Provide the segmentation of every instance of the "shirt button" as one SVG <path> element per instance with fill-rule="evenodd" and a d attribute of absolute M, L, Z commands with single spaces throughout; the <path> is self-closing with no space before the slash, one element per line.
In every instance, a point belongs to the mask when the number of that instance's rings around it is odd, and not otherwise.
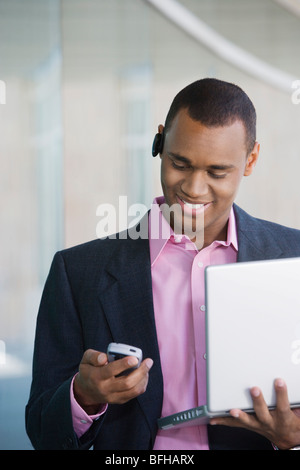
<path fill-rule="evenodd" d="M 206 308 L 205 309 L 205 305 L 202 305 L 199 307 L 202 312 L 204 312 Z"/>
<path fill-rule="evenodd" d="M 179 236 L 175 237 L 174 241 L 176 242 L 174 243 L 181 243 L 182 239 L 182 237 L 177 237 Z"/>
<path fill-rule="evenodd" d="M 205 352 L 203 355 L 203 359 L 206 360 L 207 356 Z"/>
<path fill-rule="evenodd" d="M 202 262 L 198 262 L 198 267 L 202 268 L 203 267 L 203 263 Z"/>
<path fill-rule="evenodd" d="M 87 421 L 84 419 L 80 419 L 80 422 L 83 424 L 87 424 Z"/>

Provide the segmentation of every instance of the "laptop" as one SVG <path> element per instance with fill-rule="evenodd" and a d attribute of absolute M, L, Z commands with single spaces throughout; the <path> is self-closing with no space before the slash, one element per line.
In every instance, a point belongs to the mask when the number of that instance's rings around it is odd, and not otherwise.
<path fill-rule="evenodd" d="M 230 264 L 210 266 L 206 268 L 205 277 L 206 287 L 206 340 L 207 362 L 207 404 L 160 418 L 158 422 L 159 429 L 168 429 L 175 426 L 185 426 L 205 424 L 214 416 L 228 416 L 231 409 L 236 408 L 253 413 L 253 406 L 249 390 L 253 386 L 259 386 L 269 407 L 274 408 L 276 404 L 274 385 L 274 378 L 283 378 L 287 383 L 289 398 L 292 407 L 300 407 L 300 257 L 274 260 L 245 262 Z"/>

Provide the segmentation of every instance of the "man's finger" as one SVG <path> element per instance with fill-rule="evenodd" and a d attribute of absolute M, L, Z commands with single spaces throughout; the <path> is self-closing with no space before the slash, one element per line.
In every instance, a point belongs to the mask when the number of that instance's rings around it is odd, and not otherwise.
<path fill-rule="evenodd" d="M 109 364 L 109 369 L 111 374 L 115 376 L 117 376 L 123 372 L 124 372 L 128 371 L 130 374 L 136 371 L 139 371 L 140 375 L 144 374 L 144 373 L 149 371 L 153 364 L 153 360 L 149 358 L 145 359 L 141 364 L 138 369 L 135 369 L 138 363 L 138 359 L 136 357 L 132 356 L 126 356 L 126 357 L 113 362 Z M 131 373 L 130 369 L 134 369 Z"/>
<path fill-rule="evenodd" d="M 210 420 L 210 424 L 215 425 L 220 425 L 236 427 L 244 427 L 248 428 L 253 427 L 254 422 L 253 421 L 253 416 L 250 415 L 239 409 L 232 409 L 230 412 L 230 417 L 227 417 L 213 418 Z"/>
<path fill-rule="evenodd" d="M 89 349 L 85 351 L 82 359 L 81 364 L 86 364 L 91 365 L 96 367 L 105 365 L 107 362 L 107 356 L 105 353 L 91 349 Z"/>
<path fill-rule="evenodd" d="M 109 363 L 107 369 L 107 373 L 109 370 L 109 374 L 113 376 L 117 376 L 120 374 L 137 366 L 138 362 L 137 358 L 133 356 L 127 356 L 125 357 Z"/>
<path fill-rule="evenodd" d="M 258 421 L 263 424 L 269 424 L 272 420 L 268 407 L 264 399 L 263 395 L 261 391 L 258 387 L 253 387 L 250 391 L 253 402 L 253 407 Z"/>
<path fill-rule="evenodd" d="M 290 405 L 288 396 L 287 387 L 283 379 L 276 379 L 274 383 L 275 390 L 276 394 L 276 412 L 284 415 L 290 412 Z"/>

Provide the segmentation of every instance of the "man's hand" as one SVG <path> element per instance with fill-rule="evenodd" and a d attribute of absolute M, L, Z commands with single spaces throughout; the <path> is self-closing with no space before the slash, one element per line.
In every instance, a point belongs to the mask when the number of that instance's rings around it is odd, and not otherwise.
<path fill-rule="evenodd" d="M 276 395 L 276 410 L 269 410 L 259 387 L 254 387 L 250 390 L 254 408 L 255 414 L 248 414 L 238 409 L 234 409 L 230 411 L 232 417 L 224 418 L 213 418 L 209 424 L 215 424 L 238 427 L 242 427 L 262 435 L 268 439 L 280 449 L 284 450 L 295 446 L 300 445 L 300 408 L 291 410 L 289 402 L 287 388 L 285 382 L 281 379 L 276 379 L 274 384 Z"/>
<path fill-rule="evenodd" d="M 81 407 L 89 414 L 96 414 L 101 404 L 122 404 L 132 399 L 145 392 L 148 382 L 148 373 L 153 364 L 152 359 L 148 358 L 143 361 L 138 369 L 135 370 L 128 375 L 117 377 L 120 373 L 137 365 L 138 360 L 134 357 L 130 356 L 121 359 L 110 363 L 107 362 L 107 355 L 101 352 L 89 349 L 84 354 L 79 367 L 79 372 L 76 376 L 74 382 L 74 396 Z"/>

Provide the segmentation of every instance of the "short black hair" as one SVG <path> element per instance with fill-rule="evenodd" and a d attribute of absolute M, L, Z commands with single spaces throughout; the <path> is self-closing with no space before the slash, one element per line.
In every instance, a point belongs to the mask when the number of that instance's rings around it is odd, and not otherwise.
<path fill-rule="evenodd" d="M 252 152 L 256 139 L 256 113 L 255 108 L 252 102 L 245 92 L 238 86 L 234 84 L 213 78 L 205 78 L 196 81 L 183 88 L 175 97 L 172 103 L 166 118 L 164 134 L 166 134 L 170 127 L 174 118 L 181 109 L 186 109 L 190 117 L 208 127 L 214 127 L 232 125 L 235 121 L 240 120 L 244 125 L 246 133 L 246 144 L 247 154 Z"/>

